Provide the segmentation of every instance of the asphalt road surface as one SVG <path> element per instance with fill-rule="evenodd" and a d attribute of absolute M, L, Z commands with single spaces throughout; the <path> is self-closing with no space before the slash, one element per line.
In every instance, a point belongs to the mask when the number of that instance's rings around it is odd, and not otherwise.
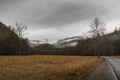
<path fill-rule="evenodd" d="M 100 65 L 99 64 L 93 72 L 91 72 L 91 73 L 87 79 L 88 80 L 120 80 L 120 58 L 116 58 L 104 57 L 105 58 L 105 62 L 104 60 Z"/>
<path fill-rule="evenodd" d="M 120 59 L 118 58 L 106 58 L 106 60 L 111 64 L 111 68 L 112 67 L 117 78 L 117 80 L 120 80 Z"/>

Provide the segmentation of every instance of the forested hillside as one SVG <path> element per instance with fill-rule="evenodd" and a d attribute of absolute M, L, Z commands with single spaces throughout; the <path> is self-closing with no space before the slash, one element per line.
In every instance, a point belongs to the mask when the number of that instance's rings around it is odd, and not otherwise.
<path fill-rule="evenodd" d="M 109 55 L 120 55 L 119 53 L 120 51 L 120 30 L 116 30 L 112 33 L 101 35 L 100 35 L 96 37 L 89 38 L 89 37 L 85 39 L 75 40 L 77 41 L 77 45 L 73 46 L 68 46 L 58 47 L 57 48 L 55 44 L 51 44 L 47 43 L 37 45 L 33 47 L 30 47 L 28 39 L 25 39 L 20 37 L 16 34 L 14 30 L 11 29 L 11 27 L 9 27 L 4 24 L 0 22 L 0 54 L 3 55 L 29 55 L 42 54 L 42 55 L 46 54 L 63 55 L 84 55 L 88 56 L 87 55 L 91 56 L 92 55 L 96 56 L 100 55 L 104 56 Z M 69 41 L 66 43 L 69 44 Z M 70 43 L 71 45 L 71 41 L 70 39 Z"/>
<path fill-rule="evenodd" d="M 36 55 L 37 54 L 52 54 L 67 55 L 84 55 L 88 56 L 87 55 L 91 56 L 92 55 L 96 56 L 100 55 L 104 56 L 109 55 L 119 55 L 120 49 L 120 31 L 118 30 L 116 30 L 112 33 L 111 33 L 100 36 L 94 38 L 90 38 L 78 40 L 78 44 L 75 46 L 67 46 L 59 48 L 55 46 L 54 46 L 51 44 L 44 44 L 43 46 L 43 44 L 36 46 L 33 48 Z"/>
<path fill-rule="evenodd" d="M 23 54 L 26 50 L 27 52 L 28 43 L 27 45 L 27 40 L 25 39 L 20 39 L 17 34 L 13 31 L 12 31 L 10 27 L 7 26 L 1 22 L 0 23 L 0 54 L 3 55 L 18 55 Z"/>
<path fill-rule="evenodd" d="M 120 31 L 119 30 L 112 33 L 101 36 L 94 38 L 89 38 L 85 40 L 80 41 L 78 45 L 75 47 L 78 48 L 78 54 L 87 55 L 100 55 L 104 56 L 109 55 L 119 55 L 120 45 Z"/>

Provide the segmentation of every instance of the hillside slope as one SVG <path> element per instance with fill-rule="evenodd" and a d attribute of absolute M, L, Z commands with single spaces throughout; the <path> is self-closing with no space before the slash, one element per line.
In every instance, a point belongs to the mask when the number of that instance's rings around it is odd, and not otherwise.
<path fill-rule="evenodd" d="M 9 55 L 13 54 L 14 55 L 19 54 L 19 52 L 20 52 L 22 48 L 25 43 L 24 39 L 18 39 L 20 38 L 16 35 L 18 34 L 13 33 L 15 32 L 11 30 L 11 29 L 1 22 L 0 23 L 0 54 L 3 55 Z"/>

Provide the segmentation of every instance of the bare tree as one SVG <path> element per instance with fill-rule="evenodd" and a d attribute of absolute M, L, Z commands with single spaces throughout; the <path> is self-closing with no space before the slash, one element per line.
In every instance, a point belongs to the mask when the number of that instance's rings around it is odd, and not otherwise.
<path fill-rule="evenodd" d="M 103 22 L 98 18 L 97 17 L 91 22 L 90 26 L 91 30 L 88 32 L 92 34 L 92 37 L 97 37 L 102 35 L 106 29 L 105 30 L 105 26 L 106 26 L 104 22 Z"/>
<path fill-rule="evenodd" d="M 27 26 L 23 24 L 15 23 L 15 28 L 14 26 L 13 31 L 17 34 L 19 38 L 23 38 L 26 33 L 24 32 L 27 30 Z"/>
<path fill-rule="evenodd" d="M 100 19 L 96 17 L 92 22 L 90 25 L 91 30 L 87 32 L 91 33 L 93 38 L 96 38 L 97 41 L 95 45 L 93 46 L 96 46 L 96 50 L 95 50 L 98 56 L 99 59 L 100 57 L 100 51 L 99 53 L 100 47 L 100 43 L 101 45 L 99 38 L 102 34 L 103 36 L 105 29 L 106 31 L 105 27 L 105 23 L 100 20 Z"/>

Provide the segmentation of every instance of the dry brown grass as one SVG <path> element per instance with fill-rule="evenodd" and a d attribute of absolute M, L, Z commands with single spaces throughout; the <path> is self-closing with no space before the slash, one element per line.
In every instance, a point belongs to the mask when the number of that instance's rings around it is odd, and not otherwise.
<path fill-rule="evenodd" d="M 98 58 L 96 57 L 91 57 L 75 56 L 51 56 L 47 55 L 49 56 L 0 56 L 0 80 L 81 80 L 81 77 L 92 67 L 98 62 Z"/>
<path fill-rule="evenodd" d="M 115 58 L 120 58 L 120 55 L 116 56 L 109 56 Z"/>

